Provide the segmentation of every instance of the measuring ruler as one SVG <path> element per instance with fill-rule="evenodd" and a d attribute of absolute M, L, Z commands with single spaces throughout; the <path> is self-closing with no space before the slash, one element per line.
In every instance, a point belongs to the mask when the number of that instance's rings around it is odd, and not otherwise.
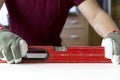
<path fill-rule="evenodd" d="M 29 46 L 29 50 L 26 56 L 27 57 L 24 57 L 21 63 L 111 63 L 111 60 L 105 58 L 104 55 L 104 47 L 96 46 L 71 46 L 67 47 L 63 46 Z M 2 63 L 6 62 L 4 61 L 0 61 Z"/>

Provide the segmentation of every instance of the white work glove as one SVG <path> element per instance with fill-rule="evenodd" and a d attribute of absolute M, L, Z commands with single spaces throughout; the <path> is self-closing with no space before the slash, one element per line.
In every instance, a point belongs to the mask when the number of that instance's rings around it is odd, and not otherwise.
<path fill-rule="evenodd" d="M 101 47 L 102 46 L 106 47 L 105 48 L 105 57 L 109 59 L 111 59 L 112 63 L 117 64 L 119 64 L 120 62 L 120 32 L 112 32 L 108 34 L 102 41 Z"/>
<path fill-rule="evenodd" d="M 21 62 L 23 56 L 24 57 L 25 56 L 28 50 L 28 48 L 27 44 L 23 39 L 16 35 L 6 30 L 0 30 L 0 59 L 3 60 L 7 61 L 7 63 L 17 63 Z"/>

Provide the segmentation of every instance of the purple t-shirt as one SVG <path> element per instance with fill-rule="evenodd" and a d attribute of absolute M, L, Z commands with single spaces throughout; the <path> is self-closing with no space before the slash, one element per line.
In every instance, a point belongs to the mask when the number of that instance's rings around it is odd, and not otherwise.
<path fill-rule="evenodd" d="M 12 32 L 18 35 L 24 39 L 25 40 L 26 40 L 29 45 L 60 45 L 61 41 L 60 36 L 59 36 L 63 27 L 67 16 L 70 8 L 74 5 L 79 5 L 83 0 L 11 0 L 6 0 L 6 4 L 10 18 L 10 28 L 11 32 Z"/>

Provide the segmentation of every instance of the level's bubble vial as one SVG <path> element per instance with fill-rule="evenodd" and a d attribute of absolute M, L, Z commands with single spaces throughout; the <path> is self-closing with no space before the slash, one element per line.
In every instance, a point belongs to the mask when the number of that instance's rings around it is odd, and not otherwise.
<path fill-rule="evenodd" d="M 56 51 L 67 51 L 67 47 L 63 46 L 55 46 L 54 49 Z"/>

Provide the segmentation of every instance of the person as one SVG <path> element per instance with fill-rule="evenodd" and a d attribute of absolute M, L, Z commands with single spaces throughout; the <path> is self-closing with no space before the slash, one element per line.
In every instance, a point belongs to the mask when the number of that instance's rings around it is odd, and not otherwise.
<path fill-rule="evenodd" d="M 120 60 L 120 48 L 119 50 L 120 45 L 119 40 L 120 42 L 120 35 L 119 30 L 117 26 L 114 22 L 98 5 L 96 1 L 97 0 L 11 0 L 13 1 L 7 0 L 0 0 L 0 7 L 2 7 L 4 1 L 7 7 L 10 19 L 10 31 L 8 31 L 5 29 L 6 28 L 0 27 L 0 57 L 1 59 L 5 59 L 8 63 L 17 63 L 21 62 L 23 55 L 24 57 L 27 51 L 28 45 L 40 45 L 44 46 L 47 45 L 51 45 L 55 46 L 56 45 L 60 45 L 61 41 L 60 37 L 59 36 L 65 22 L 70 8 L 75 5 L 76 6 L 77 6 L 80 11 L 92 26 L 97 33 L 101 36 L 103 37 L 103 41 L 102 45 L 105 46 L 105 54 L 107 54 L 107 56 L 106 57 L 111 59 L 113 63 L 119 64 Z M 106 46 L 106 45 L 108 41 L 111 45 L 110 46 Z M 111 51 L 110 53 L 108 52 Z"/>

